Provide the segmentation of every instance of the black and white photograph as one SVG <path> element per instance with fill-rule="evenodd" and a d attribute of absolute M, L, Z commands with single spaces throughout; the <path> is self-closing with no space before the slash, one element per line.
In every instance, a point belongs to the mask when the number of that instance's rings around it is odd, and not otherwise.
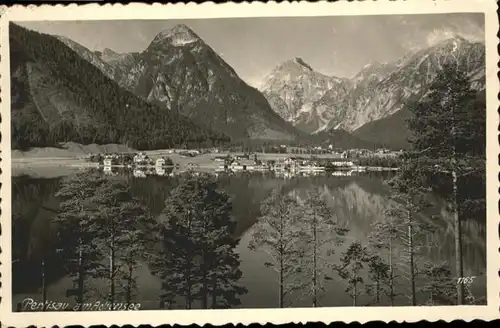
<path fill-rule="evenodd" d="M 11 312 L 112 311 L 355 307 L 488 306 L 487 252 L 486 101 L 487 80 L 484 12 L 419 14 L 168 19 L 64 20 L 13 20 L 8 23 L 10 70 L 11 243 Z"/>

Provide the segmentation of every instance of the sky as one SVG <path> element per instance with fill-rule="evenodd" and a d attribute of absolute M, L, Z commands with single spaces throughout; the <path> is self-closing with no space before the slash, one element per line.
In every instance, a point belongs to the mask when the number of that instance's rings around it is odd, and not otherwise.
<path fill-rule="evenodd" d="M 90 21 L 44 21 L 16 22 L 20 25 L 44 33 L 65 36 L 92 50 L 101 50 L 109 48 L 117 52 L 140 52 L 146 49 L 157 33 L 180 24 L 186 24 L 222 57 L 228 64 L 232 66 L 241 78 L 251 85 L 258 87 L 265 77 L 279 64 L 295 57 L 300 57 L 314 69 L 324 74 L 340 77 L 352 77 L 365 65 L 375 61 L 386 62 L 395 60 L 408 52 L 429 46 L 457 34 L 471 40 L 484 42 L 484 14 L 470 14 L 442 14 L 355 16 L 253 18 L 192 19 L 188 20 L 130 20 Z"/>

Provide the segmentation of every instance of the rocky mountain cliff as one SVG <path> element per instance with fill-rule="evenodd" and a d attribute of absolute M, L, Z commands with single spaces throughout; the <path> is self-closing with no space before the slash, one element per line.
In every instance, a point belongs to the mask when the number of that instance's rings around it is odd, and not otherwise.
<path fill-rule="evenodd" d="M 258 90 L 254 89 L 241 80 L 233 69 L 186 25 L 178 25 L 172 29 L 160 32 L 143 52 L 136 56 L 135 61 L 128 73 L 123 75 L 119 82 L 124 87 L 150 102 L 158 103 L 209 127 L 228 134 L 234 139 L 293 139 L 299 131 L 283 120 L 272 110 L 267 101 Z"/>
<path fill-rule="evenodd" d="M 294 58 L 283 63 L 274 69 L 265 79 L 263 85 L 259 88 L 271 105 L 274 111 L 278 113 L 283 119 L 304 131 L 310 133 L 327 124 L 330 119 L 329 113 L 317 108 L 313 109 L 312 105 L 317 101 L 329 90 L 334 89 L 343 90 L 348 87 L 349 82 L 335 77 L 330 77 L 313 70 L 311 66 L 306 63 L 300 58 Z"/>
<path fill-rule="evenodd" d="M 81 57 L 96 67 L 105 75 L 111 79 L 116 79 L 116 75 L 115 68 L 107 62 L 102 60 L 99 55 L 93 52 L 85 47 L 74 41 L 66 37 L 58 35 L 54 37 L 61 41 L 67 46 L 77 53 Z"/>
<path fill-rule="evenodd" d="M 428 86 L 446 61 L 456 63 L 460 68 L 469 72 L 472 86 L 477 89 L 484 88 L 485 53 L 484 44 L 472 42 L 457 36 L 425 49 L 409 53 L 395 62 L 385 63 L 372 62 L 365 66 L 352 79 L 340 79 L 326 76 L 312 70 L 309 65 L 302 65 L 296 61 L 290 61 L 276 68 L 269 76 L 261 89 L 275 111 L 298 128 L 308 132 L 317 132 L 327 130 L 341 129 L 352 132 L 371 122 L 383 119 L 397 113 L 410 97 L 422 95 L 426 92 Z M 368 129 L 373 139 L 374 129 Z M 396 118 L 406 117 L 397 114 Z M 377 142 L 382 140 L 366 139 Z"/>
<path fill-rule="evenodd" d="M 108 48 L 107 48 L 102 51 L 92 51 L 76 42 L 68 38 L 61 36 L 54 36 L 74 51 L 81 57 L 99 69 L 103 74 L 119 83 L 136 62 L 139 54 L 135 52 L 131 53 L 118 53 Z"/>
<path fill-rule="evenodd" d="M 122 80 L 124 76 L 128 73 L 132 66 L 137 62 L 139 54 L 138 52 L 126 53 L 118 53 L 106 47 L 102 52 L 98 51 L 94 52 L 102 61 L 113 68 L 114 74 L 113 78 L 118 82 Z"/>
<path fill-rule="evenodd" d="M 434 78 L 445 63 L 456 63 L 459 68 L 468 72 L 471 79 L 472 86 L 478 89 L 484 88 L 485 53 L 484 44 L 470 42 L 460 37 L 454 37 L 432 47 L 407 55 L 395 63 L 373 65 L 366 67 L 354 78 L 355 82 L 353 88 L 340 104 L 329 99 L 327 94 L 314 106 L 329 106 L 336 109 L 336 114 L 325 128 L 328 129 L 343 128 L 348 131 L 353 131 L 370 122 L 378 120 L 396 113 L 410 97 L 423 95 Z"/>

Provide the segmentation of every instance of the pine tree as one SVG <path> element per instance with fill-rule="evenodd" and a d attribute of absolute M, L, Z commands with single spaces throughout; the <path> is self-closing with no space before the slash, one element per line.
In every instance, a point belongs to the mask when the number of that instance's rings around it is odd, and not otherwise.
<path fill-rule="evenodd" d="M 353 306 L 357 306 L 358 302 L 358 298 L 361 293 L 359 286 L 360 284 L 364 284 L 364 280 L 362 276 L 362 271 L 370 259 L 370 255 L 366 247 L 363 247 L 360 242 L 354 241 L 349 246 L 347 250 L 342 255 L 340 261 L 341 263 L 335 266 L 335 268 L 341 278 L 345 280 L 347 284 L 346 292 L 348 292 L 353 301 Z"/>
<path fill-rule="evenodd" d="M 123 266 L 127 266 L 124 289 L 126 301 L 131 301 L 133 288 L 135 284 L 133 272 L 139 249 L 144 249 L 145 232 L 153 226 L 153 221 L 147 209 L 132 197 L 129 186 L 120 181 L 108 180 L 97 189 L 91 200 L 95 208 L 94 220 L 100 228 L 94 237 L 101 244 L 101 249 L 108 254 L 109 264 L 101 269 L 101 274 L 109 283 L 109 290 L 108 297 L 112 308 L 117 300 L 119 283 L 123 278 Z"/>
<path fill-rule="evenodd" d="M 97 174 L 84 172 L 66 178 L 62 181 L 60 190 L 54 195 L 61 199 L 59 212 L 55 220 L 58 225 L 60 237 L 62 256 L 67 259 L 67 264 L 68 275 L 75 278 L 74 281 L 75 288 L 68 290 L 68 295 L 74 295 L 79 309 L 81 312 L 84 299 L 88 291 L 86 288 L 86 281 L 87 277 L 94 277 L 99 266 L 99 262 L 102 256 L 96 244 L 95 234 L 99 229 L 94 220 L 94 211 L 91 201 L 96 189 L 106 181 Z"/>
<path fill-rule="evenodd" d="M 374 295 L 374 304 L 380 303 L 383 294 L 387 294 L 391 299 L 391 305 L 393 305 L 394 292 L 391 288 L 393 285 L 393 281 L 391 280 L 391 276 L 390 267 L 383 261 L 381 257 L 377 255 L 371 254 L 368 259 L 369 277 L 373 284 L 366 284 L 367 292 Z"/>
<path fill-rule="evenodd" d="M 282 308 L 289 305 L 291 301 L 287 300 L 287 297 L 301 288 L 303 284 L 299 276 L 301 259 L 304 255 L 303 250 L 298 245 L 303 239 L 304 235 L 298 224 L 300 209 L 295 198 L 284 194 L 279 189 L 273 191 L 271 195 L 261 205 L 261 216 L 255 226 L 249 246 L 251 250 L 261 250 L 268 254 L 270 261 L 265 262 L 265 266 L 273 268 L 278 275 L 278 306 Z"/>
<path fill-rule="evenodd" d="M 116 246 L 119 251 L 119 257 L 121 264 L 117 267 L 119 280 L 118 281 L 122 290 L 120 294 L 127 304 L 132 304 L 137 288 L 137 278 L 135 272 L 139 265 L 139 260 L 145 260 L 145 253 L 148 248 L 152 246 L 153 239 L 150 235 L 150 231 L 155 230 L 157 225 L 148 208 L 141 204 L 136 199 L 132 199 L 124 208 L 123 215 L 128 215 L 126 222 L 120 227 L 121 233 L 116 242 Z"/>
<path fill-rule="evenodd" d="M 236 229 L 236 223 L 232 217 L 232 209 L 231 202 L 228 195 L 217 188 L 216 182 L 210 177 L 205 177 L 204 181 L 207 192 L 203 214 L 205 218 L 202 234 L 211 237 L 204 240 L 202 251 L 202 256 L 204 260 L 203 273 L 202 279 L 204 288 L 202 293 L 203 307 L 208 307 L 208 302 L 207 298 L 211 295 L 211 308 L 226 308 L 240 304 L 239 296 L 246 293 L 246 289 L 237 283 L 242 276 L 242 272 L 238 268 L 240 264 L 239 257 L 234 251 L 239 241 L 233 237 Z"/>
<path fill-rule="evenodd" d="M 369 237 L 369 245 L 376 250 L 384 250 L 387 252 L 388 270 L 388 296 L 392 306 L 394 305 L 395 298 L 397 294 L 395 291 L 395 273 L 394 257 L 396 254 L 396 243 L 399 237 L 399 226 L 396 218 L 392 217 L 389 212 L 386 216 L 376 221 L 372 225 L 372 231 Z"/>
<path fill-rule="evenodd" d="M 403 275 L 410 283 L 410 304 L 416 306 L 417 302 L 416 296 L 417 292 L 416 287 L 416 281 L 418 272 L 417 263 L 417 257 L 422 247 L 416 241 L 425 233 L 432 229 L 430 225 L 420 219 L 417 215 L 425 209 L 429 207 L 430 203 L 426 199 L 426 194 L 427 190 L 422 186 L 422 180 L 426 178 L 418 168 L 418 164 L 412 161 L 404 161 L 397 175 L 389 181 L 392 191 L 391 199 L 394 203 L 386 212 L 389 216 L 395 219 L 396 225 L 390 229 L 395 229 L 394 233 L 397 232 L 398 238 L 402 243 L 404 250 L 400 257 L 404 264 Z"/>
<path fill-rule="evenodd" d="M 455 285 L 456 283 L 455 279 L 453 279 L 451 270 L 449 264 L 445 262 L 435 264 L 431 262 L 427 262 L 422 271 L 422 275 L 424 279 L 424 284 L 421 290 L 429 296 L 427 304 L 430 305 L 437 305 L 441 304 L 448 305 L 452 305 L 457 293 Z"/>
<path fill-rule="evenodd" d="M 467 74 L 453 64 L 446 64 L 432 83 L 426 96 L 420 100 L 409 103 L 406 107 L 414 114 L 408 123 L 414 137 L 411 141 L 412 149 L 407 155 L 408 158 L 418 161 L 421 170 L 425 171 L 430 184 L 447 199 L 453 214 L 455 227 L 456 273 L 459 278 L 463 276 L 462 236 L 461 227 L 461 221 L 463 217 L 475 212 L 473 208 L 479 208 L 479 212 L 484 213 L 481 209 L 484 205 L 483 198 L 480 191 L 479 197 L 471 197 L 470 192 L 477 191 L 467 186 L 469 176 L 479 174 L 479 179 L 484 179 L 485 157 L 485 109 L 481 101 L 477 99 L 476 93 L 471 87 Z M 457 304 L 464 304 L 465 299 L 463 285 L 457 283 Z M 462 208 L 463 203 L 467 204 Z"/>
<path fill-rule="evenodd" d="M 166 199 L 164 211 L 160 217 L 160 232 L 158 237 L 161 244 L 160 248 L 152 257 L 151 264 L 154 273 L 162 279 L 162 303 L 168 303 L 169 307 L 173 307 L 179 297 L 184 297 L 184 308 L 192 308 L 195 301 L 200 301 L 202 308 L 230 307 L 239 304 L 239 296 L 245 293 L 246 289 L 239 285 L 238 280 L 243 276 L 239 268 L 239 257 L 234 250 L 238 241 L 232 237 L 235 229 L 235 224 L 231 216 L 231 206 L 229 197 L 218 189 L 214 180 L 208 175 L 195 176 L 190 174 L 183 177 L 177 187 L 172 190 L 170 196 Z"/>
<path fill-rule="evenodd" d="M 312 307 L 318 306 L 319 293 L 325 291 L 324 284 L 325 280 L 332 279 L 326 275 L 327 268 L 331 267 L 329 259 L 327 257 L 332 255 L 337 247 L 344 243 L 342 238 L 348 230 L 340 227 L 339 226 L 333 211 L 328 205 L 318 190 L 314 189 L 308 193 L 307 199 L 301 208 L 302 224 L 307 255 L 303 259 L 301 266 L 307 277 L 311 281 L 310 288 L 306 288 L 306 294 L 312 298 Z"/>

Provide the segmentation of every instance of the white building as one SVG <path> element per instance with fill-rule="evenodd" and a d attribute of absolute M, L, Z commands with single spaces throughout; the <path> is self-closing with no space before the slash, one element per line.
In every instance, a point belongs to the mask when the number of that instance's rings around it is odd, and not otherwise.
<path fill-rule="evenodd" d="M 136 154 L 133 159 L 134 164 L 141 164 L 145 163 L 146 159 L 146 157 L 144 153 L 138 153 L 140 154 Z"/>
<path fill-rule="evenodd" d="M 146 176 L 145 172 L 141 170 L 137 170 L 137 169 L 133 171 L 133 173 L 134 177 L 139 178 L 145 178 Z"/>
<path fill-rule="evenodd" d="M 351 161 L 334 161 L 330 163 L 335 166 L 344 166 L 342 167 L 348 166 L 352 166 L 355 164 Z"/>

